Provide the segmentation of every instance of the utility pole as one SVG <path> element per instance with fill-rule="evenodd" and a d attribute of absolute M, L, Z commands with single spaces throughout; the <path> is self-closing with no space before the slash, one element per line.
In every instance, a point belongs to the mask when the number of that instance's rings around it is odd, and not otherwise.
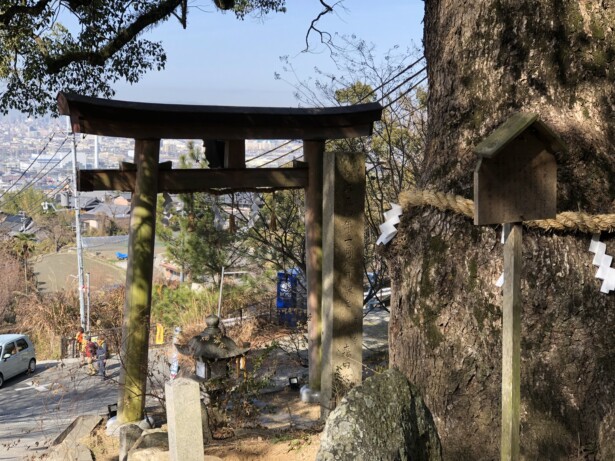
<path fill-rule="evenodd" d="M 94 138 L 95 143 L 94 144 L 94 169 L 98 169 L 99 167 L 99 138 L 97 134 Z"/>
<path fill-rule="evenodd" d="M 86 320 L 86 324 L 87 326 L 86 331 L 90 332 L 90 316 L 91 296 L 91 292 L 90 287 L 91 289 L 90 280 L 90 273 L 88 272 L 84 275 L 86 275 L 86 279 L 87 299 L 87 305 Z"/>
<path fill-rule="evenodd" d="M 85 309 L 84 290 L 85 284 L 84 279 L 83 256 L 83 252 L 81 234 L 79 193 L 77 187 L 77 163 L 76 140 L 74 132 L 72 130 L 69 117 L 67 117 L 67 136 L 72 132 L 72 144 L 71 144 L 73 164 L 73 185 L 74 203 L 76 234 L 77 255 L 78 273 L 79 293 L 80 311 L 80 324 L 84 329 L 86 328 Z"/>

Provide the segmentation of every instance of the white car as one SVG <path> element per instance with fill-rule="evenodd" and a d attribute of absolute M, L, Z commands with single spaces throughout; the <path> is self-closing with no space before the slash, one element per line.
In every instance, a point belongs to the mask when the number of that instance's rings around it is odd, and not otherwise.
<path fill-rule="evenodd" d="M 19 334 L 2 334 L 0 337 L 0 386 L 1 388 L 5 380 L 25 372 L 32 373 L 36 370 L 36 362 L 35 349 L 33 344 L 27 335 Z"/>

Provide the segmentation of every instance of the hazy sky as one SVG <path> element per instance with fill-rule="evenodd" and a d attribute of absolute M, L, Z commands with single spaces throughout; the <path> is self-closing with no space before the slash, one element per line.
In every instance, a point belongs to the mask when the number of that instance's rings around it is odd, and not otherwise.
<path fill-rule="evenodd" d="M 168 103 L 258 106 L 297 106 L 291 85 L 273 78 L 275 72 L 282 72 L 281 56 L 288 55 L 302 80 L 312 76 L 314 66 L 332 70 L 332 63 L 327 50 L 313 38 L 310 53 L 301 53 L 305 48 L 305 35 L 311 21 L 323 9 L 318 0 L 288 0 L 286 14 L 273 14 L 262 20 L 251 18 L 240 21 L 233 14 L 216 11 L 211 0 L 189 0 L 188 28 L 184 31 L 176 19 L 172 19 L 150 31 L 146 37 L 162 41 L 168 56 L 166 69 L 161 72 L 151 72 L 135 85 L 118 85 L 115 99 Z M 341 7 L 336 7 L 336 13 L 327 15 L 319 22 L 318 27 L 333 34 L 354 35 L 376 46 L 376 53 L 382 56 L 396 44 L 403 50 L 421 46 L 424 2 L 419 0 L 344 0 Z"/>

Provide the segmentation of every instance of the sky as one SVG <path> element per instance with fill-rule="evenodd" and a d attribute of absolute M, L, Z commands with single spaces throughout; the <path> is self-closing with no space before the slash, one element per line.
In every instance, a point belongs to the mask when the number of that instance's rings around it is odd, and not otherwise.
<path fill-rule="evenodd" d="M 305 36 L 311 22 L 323 8 L 318 0 L 287 0 L 287 13 L 273 14 L 264 19 L 248 18 L 240 22 L 232 13 L 216 11 L 212 0 L 189 0 L 188 26 L 185 31 L 174 18 L 148 32 L 144 37 L 162 42 L 167 54 L 167 62 L 165 71 L 147 73 L 136 85 L 117 84 L 114 99 L 149 102 L 209 105 L 263 106 L 297 107 L 299 103 L 293 95 L 294 88 L 289 82 L 274 79 L 275 72 L 283 74 L 280 56 L 288 56 L 301 80 L 314 76 L 314 67 L 333 71 L 334 66 L 327 49 L 314 38 L 310 44 L 310 52 L 302 52 L 306 49 Z M 317 25 L 321 29 L 337 35 L 352 35 L 376 46 L 376 54 L 383 59 L 387 51 L 398 44 L 400 50 L 420 48 L 422 39 L 422 21 L 424 4 L 422 0 L 344 0 L 335 8 L 335 13 L 326 15 Z"/>

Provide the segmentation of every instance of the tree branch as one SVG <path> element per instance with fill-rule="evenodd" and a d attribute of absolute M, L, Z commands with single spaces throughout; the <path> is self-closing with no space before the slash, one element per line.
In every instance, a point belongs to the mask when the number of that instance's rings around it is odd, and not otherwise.
<path fill-rule="evenodd" d="M 20 4 L 15 4 L 6 9 L 3 13 L 0 14 L 0 21 L 6 26 L 8 26 L 12 19 L 19 15 L 37 16 L 41 14 L 47 6 L 51 0 L 39 0 L 36 4 L 32 6 L 28 6 Z"/>
<path fill-rule="evenodd" d="M 306 48 L 304 51 L 309 51 L 309 37 L 312 32 L 317 33 L 320 37 L 321 43 L 327 44 L 331 42 L 331 34 L 323 31 L 316 27 L 316 25 L 320 20 L 324 16 L 334 11 L 334 7 L 340 3 L 340 1 L 336 2 L 332 6 L 328 4 L 323 0 L 319 0 L 324 9 L 319 13 L 317 17 L 312 20 L 309 27 L 305 38 Z"/>
<path fill-rule="evenodd" d="M 97 51 L 73 51 L 54 56 L 49 56 L 45 61 L 48 73 L 53 74 L 59 73 L 63 68 L 74 62 L 87 62 L 92 65 L 103 65 L 106 61 L 148 27 L 165 19 L 173 13 L 176 8 L 182 4 L 182 0 L 165 0 L 153 8 L 139 16 L 128 26 L 118 31 L 116 36 Z"/>

